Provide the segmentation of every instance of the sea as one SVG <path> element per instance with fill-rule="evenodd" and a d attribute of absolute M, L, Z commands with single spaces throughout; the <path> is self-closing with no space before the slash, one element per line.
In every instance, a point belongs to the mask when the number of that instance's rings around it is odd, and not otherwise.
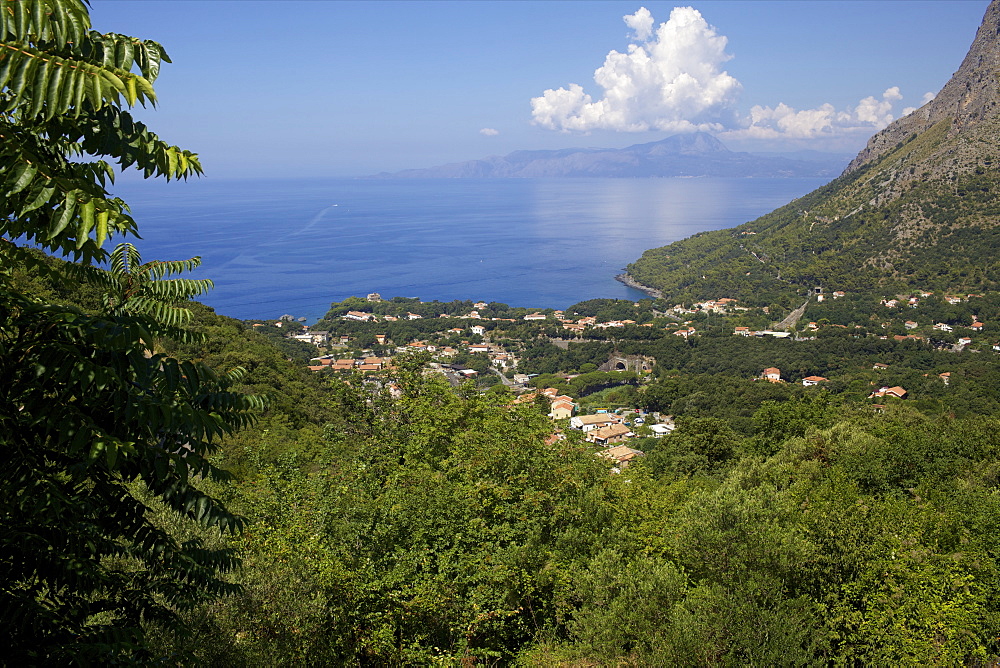
<path fill-rule="evenodd" d="M 396 296 L 445 301 L 465 299 L 536 308 L 564 308 L 588 298 L 640 299 L 646 295 L 614 279 L 647 249 L 662 246 L 702 231 L 722 229 L 750 221 L 826 183 L 826 178 L 504 179 L 383 179 L 221 180 L 202 178 L 184 182 L 138 181 L 119 182 L 114 191 L 129 203 L 143 239 L 134 241 L 145 259 L 178 260 L 200 255 L 202 265 L 193 277 L 214 279 L 215 289 L 200 299 L 224 315 L 242 319 L 273 318 L 286 314 L 312 322 L 322 317 L 332 302 L 376 292 L 386 299 Z"/>

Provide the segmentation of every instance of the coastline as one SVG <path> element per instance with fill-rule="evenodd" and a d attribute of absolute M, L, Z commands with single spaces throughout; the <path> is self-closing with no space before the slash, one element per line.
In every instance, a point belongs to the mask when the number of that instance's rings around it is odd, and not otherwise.
<path fill-rule="evenodd" d="M 663 293 L 659 290 L 642 284 L 636 281 L 628 272 L 616 275 L 614 279 L 628 286 L 641 291 L 654 298 L 663 298 Z"/>

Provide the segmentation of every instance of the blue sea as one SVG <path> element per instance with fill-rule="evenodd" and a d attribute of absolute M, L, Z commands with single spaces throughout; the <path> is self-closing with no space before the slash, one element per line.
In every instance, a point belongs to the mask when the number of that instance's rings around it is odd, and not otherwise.
<path fill-rule="evenodd" d="M 201 299 L 222 314 L 238 318 L 269 318 L 288 314 L 314 321 L 323 315 L 331 302 L 376 291 L 386 298 L 401 296 L 444 301 L 463 299 L 504 302 L 514 306 L 564 308 L 581 300 L 599 297 L 637 299 L 645 295 L 613 279 L 646 249 L 661 246 L 701 231 L 731 227 L 756 218 L 824 184 L 825 178 L 749 179 L 715 178 L 634 179 L 386 180 L 345 179 L 220 181 L 207 178 L 177 183 L 131 181 L 119 184 L 115 192 L 129 202 L 143 239 L 136 242 L 145 259 L 177 260 L 199 255 L 203 263 L 196 276 L 214 279 L 215 289 Z"/>

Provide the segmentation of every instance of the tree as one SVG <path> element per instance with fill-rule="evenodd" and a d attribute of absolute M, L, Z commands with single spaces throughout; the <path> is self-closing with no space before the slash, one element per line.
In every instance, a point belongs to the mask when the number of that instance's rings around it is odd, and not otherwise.
<path fill-rule="evenodd" d="M 120 243 L 110 255 L 110 271 L 104 271 L 73 265 L 80 276 L 103 289 L 103 308 L 108 315 L 141 314 L 151 317 L 166 326 L 175 330 L 175 336 L 183 338 L 186 334 L 180 327 L 191 319 L 191 311 L 180 304 L 211 289 L 214 283 L 209 279 L 165 278 L 200 267 L 200 257 L 179 261 L 152 261 L 144 263 L 138 250 L 131 243 Z"/>
<path fill-rule="evenodd" d="M 86 6 L 78 0 L 9 0 L 0 9 L 0 238 L 0 468 L 0 638 L 7 661 L 23 665 L 143 661 L 141 623 L 153 619 L 173 620 L 176 611 L 204 597 L 233 591 L 218 575 L 240 563 L 231 550 L 206 548 L 199 540 L 177 541 L 155 521 L 154 510 L 164 511 L 209 528 L 237 532 L 244 522 L 199 488 L 198 481 L 227 478 L 209 460 L 219 437 L 249 423 L 263 400 L 232 391 L 244 372 L 239 369 L 220 374 L 204 366 L 149 352 L 147 343 L 156 337 L 176 336 L 187 315 L 180 302 L 208 287 L 205 281 L 161 280 L 198 262 L 143 263 L 133 246 L 118 246 L 106 276 L 91 268 L 55 273 L 14 240 L 87 263 L 110 258 L 103 246 L 110 237 L 137 232 L 126 203 L 106 190 L 118 168 L 137 167 L 148 177 L 182 178 L 202 172 L 196 155 L 164 143 L 123 108 L 155 99 L 152 84 L 167 54 L 158 43 L 92 31 Z M 10 279 L 15 269 L 28 266 L 68 285 L 89 274 L 106 290 L 104 315 L 91 315 L 16 292 Z"/>
<path fill-rule="evenodd" d="M 111 195 L 106 188 L 115 179 L 113 164 L 140 169 L 146 177 L 184 178 L 203 172 L 196 154 L 165 143 L 122 107 L 155 102 L 153 86 L 162 62 L 170 62 L 164 48 L 156 42 L 91 30 L 87 7 L 78 0 L 15 0 L 5 2 L 0 15 L 0 193 L 0 235 L 10 239 L 24 239 L 50 251 L 89 261 L 108 257 L 102 246 L 110 236 L 133 233 L 138 229 L 124 201 Z M 24 258 L 11 243 L 5 243 L 2 252 Z"/>

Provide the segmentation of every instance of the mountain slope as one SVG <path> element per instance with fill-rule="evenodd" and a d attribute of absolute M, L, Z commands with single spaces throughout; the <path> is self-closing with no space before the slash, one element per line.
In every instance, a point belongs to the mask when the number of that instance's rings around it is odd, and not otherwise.
<path fill-rule="evenodd" d="M 821 285 L 831 290 L 899 289 L 912 288 L 970 290 L 1000 289 L 1000 170 L 1000 79 L 1000 4 L 993 0 L 964 63 L 933 101 L 877 133 L 838 179 L 812 193 L 754 221 L 729 230 L 705 233 L 647 252 L 627 269 L 636 281 L 677 297 L 707 297 L 723 294 L 762 303 Z"/>
<path fill-rule="evenodd" d="M 833 176 L 845 163 L 836 155 L 818 154 L 807 160 L 776 156 L 761 156 L 728 150 L 717 138 L 705 133 L 694 133 L 673 136 L 660 141 L 635 145 L 620 149 L 578 148 L 554 150 L 517 151 L 504 156 L 494 156 L 478 160 L 379 175 L 380 178 L 521 178 L 544 177 L 663 177 L 696 176 L 746 177 Z"/>

